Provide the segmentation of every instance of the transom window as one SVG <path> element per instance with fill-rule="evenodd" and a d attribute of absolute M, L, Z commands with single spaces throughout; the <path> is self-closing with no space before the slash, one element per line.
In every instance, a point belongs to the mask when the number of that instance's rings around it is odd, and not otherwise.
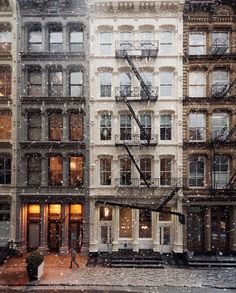
<path fill-rule="evenodd" d="M 204 141 L 205 139 L 206 123 L 205 119 L 205 115 L 202 113 L 190 113 L 189 116 L 189 140 L 192 141 Z"/>
<path fill-rule="evenodd" d="M 10 111 L 6 111 L 2 110 L 0 112 L 0 140 L 7 140 L 11 139 L 11 129 L 12 119 L 12 115 Z"/>
<path fill-rule="evenodd" d="M 111 140 L 111 115 L 109 114 L 104 114 L 101 116 L 100 125 L 100 139 L 103 140 Z"/>
<path fill-rule="evenodd" d="M 161 73 L 160 71 L 160 95 L 164 97 L 172 96 L 173 80 L 173 72 L 166 71 L 162 71 Z"/>
<path fill-rule="evenodd" d="M 112 45 L 111 38 L 111 32 L 107 32 L 103 31 L 105 32 L 100 32 L 100 54 L 104 56 L 109 55 L 111 55 L 111 49 Z"/>
<path fill-rule="evenodd" d="M 206 33 L 204 32 L 190 32 L 189 37 L 189 55 L 202 55 L 206 54 Z"/>
<path fill-rule="evenodd" d="M 163 31 L 162 33 L 161 31 L 160 42 L 160 53 L 164 54 L 168 54 L 172 52 L 173 38 L 173 32 L 171 31 Z"/>
<path fill-rule="evenodd" d="M 100 97 L 111 97 L 112 81 L 112 74 L 108 72 L 103 72 L 105 73 L 100 73 Z"/>
<path fill-rule="evenodd" d="M 125 157 L 120 159 L 120 185 L 131 185 L 131 159 Z"/>
<path fill-rule="evenodd" d="M 0 184 L 11 184 L 11 159 L 10 155 L 6 154 L 0 154 Z"/>
<path fill-rule="evenodd" d="M 218 138 L 219 139 L 223 139 L 227 137 L 229 130 L 228 120 L 229 121 L 228 113 L 222 112 L 218 112 L 220 113 L 213 113 L 212 116 L 212 138 L 214 139 Z"/>
<path fill-rule="evenodd" d="M 121 115 L 120 116 L 120 139 L 123 140 L 131 140 L 131 115 L 125 114 Z"/>
<path fill-rule="evenodd" d="M 2 96 L 6 97 L 11 95 L 11 72 L 10 68 L 6 67 L 0 67 L 0 97 Z"/>
<path fill-rule="evenodd" d="M 101 158 L 100 161 L 100 185 L 111 185 L 111 158 Z"/>
<path fill-rule="evenodd" d="M 160 116 L 161 121 L 160 126 L 160 139 L 163 140 L 171 140 L 171 137 L 172 119 L 171 115 L 167 114 L 164 114 Z"/>
<path fill-rule="evenodd" d="M 213 175 L 212 173 L 213 186 L 215 189 L 219 189 L 224 188 L 226 187 L 229 181 L 229 160 L 228 156 L 216 156 L 213 163 Z"/>
<path fill-rule="evenodd" d="M 197 71 L 191 71 L 189 75 L 189 96 L 192 97 L 205 97 L 206 95 L 206 74 L 205 72 Z"/>
<path fill-rule="evenodd" d="M 28 48 L 29 52 L 41 52 L 42 50 L 42 29 L 40 27 L 36 27 L 29 30 Z"/>
<path fill-rule="evenodd" d="M 205 161 L 204 157 L 198 156 L 194 156 L 189 158 L 189 187 L 204 187 L 204 177 L 205 177 L 204 173 Z"/>
<path fill-rule="evenodd" d="M 79 97 L 83 96 L 83 72 L 81 71 L 73 71 L 75 72 L 70 72 L 70 96 L 73 97 Z"/>

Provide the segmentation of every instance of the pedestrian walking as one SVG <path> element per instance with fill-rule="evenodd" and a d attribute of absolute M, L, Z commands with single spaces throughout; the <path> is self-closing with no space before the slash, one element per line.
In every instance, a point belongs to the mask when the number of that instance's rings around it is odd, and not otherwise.
<path fill-rule="evenodd" d="M 71 251 L 71 255 L 70 268 L 72 268 L 72 263 L 74 263 L 79 269 L 79 265 L 76 261 L 77 254 L 75 249 L 73 248 L 71 248 L 70 253 Z"/>

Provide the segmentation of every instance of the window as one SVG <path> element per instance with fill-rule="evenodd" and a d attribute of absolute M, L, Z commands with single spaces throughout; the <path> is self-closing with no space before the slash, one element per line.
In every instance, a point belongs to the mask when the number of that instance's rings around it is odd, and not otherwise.
<path fill-rule="evenodd" d="M 148 49 L 153 49 L 156 47 L 153 47 L 152 36 L 152 32 L 150 31 L 144 31 L 140 33 L 141 40 L 141 44 L 143 48 Z"/>
<path fill-rule="evenodd" d="M 28 95 L 31 96 L 41 96 L 42 94 L 42 72 L 40 71 L 29 71 L 28 76 Z"/>
<path fill-rule="evenodd" d="M 226 138 L 229 132 L 228 120 L 229 120 L 228 114 L 223 112 L 219 112 L 221 113 L 213 113 L 212 116 L 212 138 L 214 139 L 219 138 L 217 139 L 222 139 Z"/>
<path fill-rule="evenodd" d="M 164 114 L 160 116 L 161 123 L 160 124 L 160 139 L 163 140 L 171 140 L 172 138 L 171 134 L 172 123 L 172 119 L 171 115 L 167 114 Z"/>
<path fill-rule="evenodd" d="M 189 75 L 189 96 L 192 97 L 205 97 L 206 95 L 206 76 L 205 72 L 196 71 L 192 71 Z"/>
<path fill-rule="evenodd" d="M 79 113 L 71 113 L 69 117 L 69 128 L 70 126 L 69 132 L 69 136 L 71 141 L 83 141 L 84 137 L 84 119 L 83 114 Z"/>
<path fill-rule="evenodd" d="M 143 71 L 141 72 L 140 73 L 140 74 L 143 80 L 150 92 L 151 92 L 152 88 L 153 80 L 153 73 L 151 72 L 147 72 Z M 141 83 L 140 86 L 141 89 L 140 94 L 142 98 L 148 98 L 146 91 L 141 87 Z"/>
<path fill-rule="evenodd" d="M 120 32 L 120 36 L 121 44 L 120 42 L 121 49 L 125 49 L 127 50 L 132 49 L 132 41 L 133 35 L 132 37 L 132 32 L 128 31 L 122 31 L 124 32 Z"/>
<path fill-rule="evenodd" d="M 205 141 L 206 137 L 205 136 L 206 124 L 205 119 L 205 115 L 201 113 L 190 113 L 189 116 L 189 140 L 192 141 Z"/>
<path fill-rule="evenodd" d="M 121 73 L 120 76 L 120 95 L 123 96 L 130 97 L 131 95 L 131 78 L 132 78 L 130 73 L 126 72 L 128 73 Z"/>
<path fill-rule="evenodd" d="M 100 221 L 112 221 L 112 208 L 109 206 L 100 206 Z"/>
<path fill-rule="evenodd" d="M 202 55 L 206 54 L 206 34 L 203 32 L 190 32 L 189 37 L 189 55 Z"/>
<path fill-rule="evenodd" d="M 189 162 L 189 187 L 204 187 L 204 168 L 205 162 L 204 157 L 198 156 L 193 156 L 195 157 L 190 157 Z"/>
<path fill-rule="evenodd" d="M 111 40 L 111 32 L 100 32 L 100 54 L 104 56 L 109 55 L 111 55 L 111 49 L 112 45 Z"/>
<path fill-rule="evenodd" d="M 62 113 L 51 113 L 48 115 L 49 121 L 49 139 L 52 141 L 60 141 L 62 140 L 63 130 L 63 118 Z"/>
<path fill-rule="evenodd" d="M 82 187 L 84 183 L 84 158 L 81 156 L 73 156 L 75 157 L 70 157 L 69 173 L 70 175 L 70 185 L 73 186 L 77 186 Z"/>
<path fill-rule="evenodd" d="M 103 114 L 101 117 L 100 124 L 100 139 L 103 140 L 111 140 L 111 115 L 107 114 Z"/>
<path fill-rule="evenodd" d="M 70 96 L 73 97 L 79 97 L 83 96 L 83 72 L 79 71 L 75 71 L 77 72 L 70 72 Z"/>
<path fill-rule="evenodd" d="M 151 211 L 147 210 L 139 210 L 139 238 L 151 238 L 152 236 L 152 226 Z"/>
<path fill-rule="evenodd" d="M 111 158 L 103 158 L 101 159 L 100 160 L 100 185 L 111 185 Z"/>
<path fill-rule="evenodd" d="M 111 97 L 112 81 L 112 74 L 107 72 L 103 72 L 105 73 L 100 73 L 100 96 L 103 97 Z"/>
<path fill-rule="evenodd" d="M 29 157 L 28 160 L 28 166 L 27 170 L 28 180 L 28 185 L 31 186 L 40 186 L 41 182 L 41 158 L 37 156 L 33 156 L 35 157 Z"/>
<path fill-rule="evenodd" d="M 131 115 L 125 114 L 121 115 L 120 116 L 120 139 L 123 140 L 131 140 Z"/>
<path fill-rule="evenodd" d="M 216 156 L 213 163 L 213 176 L 212 180 L 213 180 L 212 184 L 215 189 L 221 189 L 226 187 L 229 181 L 229 160 L 228 156 Z"/>
<path fill-rule="evenodd" d="M 122 238 L 132 238 L 132 210 L 129 208 L 125 208 L 125 207 L 119 209 L 119 237 Z"/>
<path fill-rule="evenodd" d="M 120 185 L 131 185 L 131 159 L 125 157 L 120 159 Z"/>
<path fill-rule="evenodd" d="M 6 97 L 11 95 L 11 73 L 10 68 L 4 67 L 0 67 L 0 97 L 2 96 Z"/>
<path fill-rule="evenodd" d="M 160 42 L 160 53 L 167 54 L 171 53 L 172 51 L 173 40 L 171 39 L 173 39 L 173 35 L 172 31 L 163 31 L 162 33 L 161 31 Z"/>
<path fill-rule="evenodd" d="M 0 52 L 10 52 L 11 50 L 12 37 L 11 28 L 9 25 L 5 24 L 0 24 Z"/>
<path fill-rule="evenodd" d="M 173 80 L 173 73 L 171 72 L 165 71 L 167 72 L 160 72 L 160 94 L 162 97 L 171 96 L 172 96 Z"/>
<path fill-rule="evenodd" d="M 54 186 L 61 186 L 62 184 L 62 157 L 56 156 L 58 157 L 50 157 L 49 160 L 49 185 Z"/>
<path fill-rule="evenodd" d="M 0 184 L 11 184 L 11 157 L 7 154 L 0 154 Z"/>
<path fill-rule="evenodd" d="M 221 70 L 212 72 L 212 94 L 218 96 L 225 93 L 227 91 L 229 84 L 229 75 L 228 71 L 219 71 Z"/>
<path fill-rule="evenodd" d="M 63 40 L 62 27 L 60 26 L 53 26 L 50 28 L 49 35 L 49 48 L 50 52 L 62 52 L 63 50 Z"/>
<path fill-rule="evenodd" d="M 212 32 L 212 52 L 213 54 L 217 54 L 228 53 L 229 51 L 229 33 L 227 32 L 223 32 L 217 31 L 219 32 Z"/>
<path fill-rule="evenodd" d="M 41 127 L 42 122 L 41 113 L 39 112 L 28 113 L 28 140 L 31 141 L 40 141 L 41 139 L 42 125 Z"/>
<path fill-rule="evenodd" d="M 54 97 L 62 96 L 62 71 L 50 71 L 49 74 L 49 96 Z"/>
<path fill-rule="evenodd" d="M 0 110 L 0 139 L 4 140 L 8 140 L 11 139 L 11 128 L 12 120 L 11 122 L 12 117 L 11 112 L 2 110 L 1 112 Z"/>
<path fill-rule="evenodd" d="M 143 140 L 147 140 L 145 139 L 151 140 L 151 115 L 145 114 L 141 114 L 140 117 L 140 121 L 144 131 L 145 131 L 145 134 L 141 133 L 140 135 L 140 139 Z"/>
<path fill-rule="evenodd" d="M 79 52 L 83 51 L 84 47 L 83 42 L 84 44 L 84 35 L 83 31 L 77 29 L 71 29 L 70 34 L 70 51 L 73 52 Z"/>
<path fill-rule="evenodd" d="M 146 180 L 146 181 L 150 182 L 151 180 L 151 158 L 141 158 L 140 161 L 140 171 L 142 172 L 143 176 Z M 141 185 L 144 185 L 144 182 L 142 177 L 140 177 L 141 181 Z"/>
<path fill-rule="evenodd" d="M 169 158 L 162 158 L 160 161 L 160 183 L 161 185 L 169 186 L 171 185 L 172 173 L 172 160 Z"/>
<path fill-rule="evenodd" d="M 41 28 L 37 27 L 35 27 L 29 31 L 29 37 L 28 48 L 29 52 L 41 52 L 42 50 L 42 32 Z"/>

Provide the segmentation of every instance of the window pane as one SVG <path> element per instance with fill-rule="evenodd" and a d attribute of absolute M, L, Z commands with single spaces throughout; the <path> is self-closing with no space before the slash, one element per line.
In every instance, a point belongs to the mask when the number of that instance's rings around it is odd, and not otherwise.
<path fill-rule="evenodd" d="M 33 185 L 40 186 L 41 182 L 41 158 L 37 157 L 31 157 L 29 158 L 28 159 L 28 168 L 27 172 L 28 176 L 28 185 Z"/>
<path fill-rule="evenodd" d="M 152 237 L 151 212 L 147 210 L 139 210 L 139 238 L 150 238 Z"/>
<path fill-rule="evenodd" d="M 83 31 L 71 31 L 70 34 L 70 51 L 75 52 L 79 52 L 83 50 Z"/>
<path fill-rule="evenodd" d="M 127 115 L 125 114 L 120 116 L 120 139 L 123 140 L 131 140 L 131 115 Z"/>
<path fill-rule="evenodd" d="M 34 52 L 38 52 L 42 51 L 42 31 L 40 30 L 34 30 L 29 32 L 29 51 Z"/>
<path fill-rule="evenodd" d="M 11 157 L 7 154 L 1 154 L 0 159 L 0 184 L 11 184 Z"/>
<path fill-rule="evenodd" d="M 11 112 L 7 111 L 0 111 L 0 139 L 4 140 L 8 140 L 11 139 Z"/>
<path fill-rule="evenodd" d="M 203 32 L 193 32 L 195 33 L 190 33 L 189 38 L 189 54 L 192 55 L 202 55 L 206 53 L 206 34 Z"/>
<path fill-rule="evenodd" d="M 73 113 L 71 114 L 70 115 L 70 122 L 69 120 L 70 128 L 70 140 L 83 141 L 84 135 L 84 123 L 83 114 L 77 113 Z"/>
<path fill-rule="evenodd" d="M 50 45 L 50 51 L 53 52 L 62 52 L 63 50 L 63 38 L 62 29 L 60 28 L 55 29 L 57 30 L 51 30 L 50 33 L 49 41 Z"/>
<path fill-rule="evenodd" d="M 124 158 L 120 159 L 120 185 L 131 185 L 131 159 L 129 158 Z"/>
<path fill-rule="evenodd" d="M 104 158 L 100 160 L 100 185 L 111 185 L 111 159 L 109 158 Z"/>
<path fill-rule="evenodd" d="M 79 71 L 77 72 L 71 72 L 70 75 L 70 95 L 74 97 L 78 97 L 83 95 L 83 73 Z"/>
<path fill-rule="evenodd" d="M 73 186 L 77 186 L 81 187 L 83 186 L 84 176 L 84 158 L 82 157 L 70 157 L 70 185 Z"/>
<path fill-rule="evenodd" d="M 160 95 L 163 96 L 171 96 L 172 94 L 173 77 L 173 73 L 171 72 L 161 72 L 160 75 Z"/>
<path fill-rule="evenodd" d="M 111 138 L 111 116 L 107 114 L 101 116 L 100 125 L 100 139 L 103 140 L 110 140 Z"/>
<path fill-rule="evenodd" d="M 11 94 L 11 70 L 10 72 L 9 68 L 2 67 L 1 69 L 0 67 L 0 97 L 3 96 L 10 96 Z"/>
<path fill-rule="evenodd" d="M 161 119 L 160 132 L 160 139 L 163 140 L 171 140 L 171 128 L 172 126 L 171 115 L 164 114 L 166 115 L 161 115 Z"/>
<path fill-rule="evenodd" d="M 160 53 L 162 53 L 166 54 L 171 53 L 172 49 L 172 40 L 173 36 L 172 38 L 173 33 L 170 31 L 163 31 L 162 33 L 161 31 L 160 44 Z"/>
<path fill-rule="evenodd" d="M 228 156 L 216 156 L 213 163 L 213 176 L 212 181 L 213 179 L 213 187 L 217 189 L 219 188 L 221 189 L 226 187 L 229 181 L 229 160 Z"/>
<path fill-rule="evenodd" d="M 61 141 L 62 140 L 63 122 L 63 118 L 61 113 L 53 113 L 49 115 L 49 136 L 50 140 L 55 141 Z"/>
<path fill-rule="evenodd" d="M 223 112 L 219 113 L 213 113 L 212 116 L 212 138 L 225 139 L 227 136 L 229 132 L 228 125 L 228 114 Z"/>
<path fill-rule="evenodd" d="M 160 183 L 161 185 L 165 185 L 169 186 L 171 185 L 172 171 L 172 160 L 169 158 L 162 158 L 160 162 Z"/>
<path fill-rule="evenodd" d="M 122 238 L 132 238 L 132 210 L 129 208 L 120 208 L 120 213 L 119 234 L 120 234 L 119 237 Z"/>
<path fill-rule="evenodd" d="M 111 55 L 111 32 L 100 32 L 100 54 L 103 55 Z"/>
<path fill-rule="evenodd" d="M 189 96 L 192 97 L 205 97 L 206 95 L 206 76 L 205 72 L 190 72 L 189 77 Z"/>
<path fill-rule="evenodd" d="M 49 75 L 49 95 L 52 96 L 56 97 L 57 96 L 61 96 L 62 94 L 62 72 L 60 71 L 56 71 L 54 72 L 50 72 Z"/>
<path fill-rule="evenodd" d="M 43 73 L 35 71 L 37 72 L 29 72 L 29 78 L 28 91 L 28 95 L 31 96 L 38 96 L 42 95 L 42 74 Z"/>
<path fill-rule="evenodd" d="M 50 185 L 62 185 L 62 158 L 60 157 L 50 157 L 49 160 L 49 181 Z"/>
<path fill-rule="evenodd" d="M 39 113 L 29 113 L 28 116 L 28 139 L 31 141 L 40 141 L 41 139 L 41 122 L 42 124 L 41 118 L 41 114 Z"/>
<path fill-rule="evenodd" d="M 205 128 L 206 130 L 205 121 L 205 115 L 200 113 L 190 113 L 189 118 L 189 140 L 192 141 L 204 141 L 205 139 Z"/>
<path fill-rule="evenodd" d="M 203 187 L 204 185 L 204 166 L 205 162 L 204 157 L 199 157 L 195 156 L 197 157 L 190 157 L 189 162 L 189 186 L 192 187 Z"/>
<path fill-rule="evenodd" d="M 103 97 L 111 97 L 112 81 L 112 74 L 110 73 L 100 73 L 100 96 Z"/>

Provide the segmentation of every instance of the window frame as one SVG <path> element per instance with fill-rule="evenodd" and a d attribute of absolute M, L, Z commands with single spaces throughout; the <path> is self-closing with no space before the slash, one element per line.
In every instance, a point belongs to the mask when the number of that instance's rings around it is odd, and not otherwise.
<path fill-rule="evenodd" d="M 84 92 L 84 72 L 81 70 L 72 70 L 74 71 L 70 71 L 69 82 L 69 87 L 70 97 L 79 97 L 83 96 Z M 72 74 L 79 74 L 78 82 L 73 82 Z M 72 95 L 73 90 L 71 89 L 74 88 L 78 88 L 79 90 L 77 95 Z"/>
<path fill-rule="evenodd" d="M 2 83 L 0 83 L 0 88 L 2 88 L 2 90 L 0 90 L 0 98 L 3 97 L 9 97 L 11 96 L 11 92 L 12 88 L 11 89 L 12 75 L 11 69 L 10 67 L 0 66 L 0 79 L 2 75 Z"/>
<path fill-rule="evenodd" d="M 111 172 L 112 162 L 112 158 L 110 157 L 102 157 L 104 158 L 100 158 L 100 185 L 103 186 L 111 186 L 112 180 L 111 175 L 112 177 L 112 170 Z"/>
<path fill-rule="evenodd" d="M 49 172 L 48 179 L 49 186 L 62 186 L 63 176 L 63 160 L 62 156 L 56 155 L 54 156 L 49 156 L 48 161 L 49 159 L 48 174 Z M 53 168 L 52 170 L 52 160 L 56 158 L 57 159 L 55 171 Z M 61 169 L 57 167 L 60 166 L 61 166 Z M 53 174 L 54 173 L 56 174 Z"/>
<path fill-rule="evenodd" d="M 100 96 L 101 98 L 106 97 L 112 97 L 112 73 L 110 72 L 102 72 L 99 74 L 100 84 Z"/>
<path fill-rule="evenodd" d="M 160 117 L 160 140 L 164 141 L 169 140 L 167 141 L 172 140 L 172 115 L 167 113 L 165 114 L 161 114 Z M 168 122 L 166 122 L 164 121 L 166 117 L 168 117 L 170 118 Z"/>
<path fill-rule="evenodd" d="M 12 112 L 8 110 L 1 109 L 0 112 L 0 140 L 11 140 L 12 136 Z"/>
<path fill-rule="evenodd" d="M 41 113 L 38 111 L 34 111 L 36 112 L 29 112 L 27 117 L 28 123 L 28 133 L 27 137 L 29 141 L 41 141 L 42 135 L 42 120 Z M 31 131 L 35 132 L 33 131 L 36 129 L 37 131 L 37 129 L 39 130 L 39 134 L 38 139 L 32 139 L 32 137 L 34 134 L 32 136 Z M 30 116 L 36 116 L 40 118 L 39 120 L 40 124 L 39 125 L 35 123 L 35 124 L 32 125 L 32 117 Z"/>
<path fill-rule="evenodd" d="M 100 140 L 103 141 L 107 141 L 111 140 L 112 134 L 112 118 L 111 114 L 107 113 L 102 113 L 100 117 Z M 107 135 L 104 134 L 105 130 L 107 133 Z"/>
<path fill-rule="evenodd" d="M 50 69 L 48 74 L 50 75 L 48 76 L 49 80 L 48 85 L 49 89 L 48 93 L 49 97 L 58 97 L 63 96 L 63 74 L 62 69 Z M 60 76 L 57 77 L 56 74 L 59 73 L 60 73 Z M 57 80 L 59 81 L 54 83 L 54 77 L 56 82 Z M 58 90 L 59 88 L 59 92 Z"/>
<path fill-rule="evenodd" d="M 200 155 L 196 155 L 194 156 L 190 156 L 188 163 L 188 184 L 189 188 L 204 188 L 205 186 L 205 179 L 206 173 L 205 175 L 206 169 L 206 161 L 204 156 Z M 199 168 L 201 169 L 202 167 L 198 165 L 198 164 L 202 163 L 203 165 L 203 172 L 202 174 L 199 170 Z M 191 173 L 191 164 L 193 164 L 194 163 L 193 169 L 194 167 L 195 171 L 194 173 Z M 195 180 L 195 184 L 190 184 L 190 180 Z M 199 181 L 200 179 L 200 184 L 198 183 Z"/>
<path fill-rule="evenodd" d="M 63 139 L 63 116 L 62 112 L 51 112 L 49 113 L 48 114 L 48 125 L 49 137 L 49 141 L 62 141 Z M 59 120 L 57 120 L 55 122 L 55 118 Z"/>
<path fill-rule="evenodd" d="M 172 184 L 172 178 L 173 162 L 172 158 L 168 157 L 165 157 L 160 159 L 160 186 L 171 186 Z"/>
<path fill-rule="evenodd" d="M 166 71 L 162 70 L 164 71 L 160 71 L 160 96 L 163 97 L 172 97 L 173 95 L 174 80 L 174 76 L 173 71 Z M 165 75 L 169 75 L 169 77 L 163 76 Z"/>
<path fill-rule="evenodd" d="M 201 112 L 190 112 L 189 115 L 188 122 L 189 128 L 188 126 L 189 141 L 192 142 L 202 142 L 206 141 L 206 114 Z M 196 125 L 191 125 L 191 120 L 191 116 L 195 116 L 194 121 L 192 119 L 192 122 L 196 123 Z M 199 117 L 201 117 L 203 118 L 202 123 L 203 121 L 203 125 L 201 125 L 201 120 L 199 126 L 199 119 L 202 119 Z M 194 132 L 194 135 L 195 138 L 191 138 L 193 135 L 191 135 L 191 132 Z M 202 139 L 199 139 L 199 138 L 202 134 Z"/>
<path fill-rule="evenodd" d="M 0 164 L 0 184 L 1 185 L 11 184 L 12 169 L 11 167 L 12 163 L 12 159 L 10 155 L 11 154 L 0 153 L 0 160 L 2 160 L 2 164 Z M 8 162 L 5 161 L 9 160 L 8 161 Z M 7 166 L 10 165 L 10 167 Z M 2 167 L 3 165 L 3 168 L 1 168 Z"/>
<path fill-rule="evenodd" d="M 167 54 L 171 54 L 173 50 L 173 30 L 164 30 L 160 32 L 160 46 L 159 50 L 160 54 L 166 55 Z M 170 37 L 164 37 L 164 34 L 166 34 L 168 33 Z"/>
<path fill-rule="evenodd" d="M 189 49 L 189 55 L 205 55 L 206 53 L 206 32 L 200 31 L 199 32 L 195 31 L 190 31 L 189 34 L 189 46 L 188 51 Z M 195 35 L 203 36 L 203 38 L 200 43 L 196 43 L 196 40 L 194 45 L 194 40 L 192 45 L 191 42 L 191 36 L 193 36 L 193 35 L 197 36 Z M 195 51 L 199 51 L 199 48 L 203 48 L 202 49 L 202 50 L 200 49 L 200 53 L 199 53 Z"/>
<path fill-rule="evenodd" d="M 40 186 L 41 184 L 42 166 L 42 160 L 40 156 L 29 156 L 27 159 L 27 185 L 30 186 Z M 36 178 L 38 176 L 34 177 L 35 175 L 39 175 L 38 180 L 39 181 L 32 181 L 31 182 L 32 178 Z M 30 160 L 34 160 L 35 162 L 33 163 L 37 162 L 37 164 L 31 164 Z"/>
<path fill-rule="evenodd" d="M 69 157 L 69 184 L 70 186 L 79 187 L 83 187 L 84 185 L 84 157 L 81 155 L 74 155 Z M 80 165 L 81 165 L 81 169 L 78 168 L 79 169 L 72 170 L 72 159 L 75 159 L 75 164 L 77 164 L 76 167 L 77 167 Z M 76 178 L 75 179 L 72 177 L 76 176 Z"/>
<path fill-rule="evenodd" d="M 31 27 L 29 27 L 28 32 L 28 52 L 42 52 L 43 50 L 43 41 L 42 28 L 43 27 L 39 26 Z M 36 41 L 32 42 L 31 40 L 32 38 L 31 33 L 33 33 L 36 32 L 40 34 L 41 41 Z M 36 48 L 38 49 L 33 49 Z"/>
<path fill-rule="evenodd" d="M 132 179 L 131 181 L 132 175 L 132 163 L 130 158 L 126 157 L 121 157 L 120 160 L 119 164 L 120 166 L 120 184 L 118 185 L 127 186 L 128 186 L 132 184 Z"/>
<path fill-rule="evenodd" d="M 103 30 L 105 31 L 100 31 L 99 33 L 99 37 L 100 45 L 99 43 L 100 51 L 100 55 L 103 56 L 111 56 L 112 54 L 112 32 L 108 30 Z M 106 34 L 110 37 L 107 40 L 103 39 L 102 34 Z"/>
<path fill-rule="evenodd" d="M 131 140 L 132 138 L 132 116 L 129 114 L 121 114 L 120 117 L 120 140 Z"/>
<path fill-rule="evenodd" d="M 189 73 L 189 97 L 192 98 L 206 97 L 207 81 L 206 72 L 204 71 L 192 71 L 192 69 Z M 195 81 L 194 82 L 193 74 L 195 74 Z M 201 78 L 200 79 L 200 74 L 202 74 Z M 199 75 L 198 78 L 196 75 Z"/>

